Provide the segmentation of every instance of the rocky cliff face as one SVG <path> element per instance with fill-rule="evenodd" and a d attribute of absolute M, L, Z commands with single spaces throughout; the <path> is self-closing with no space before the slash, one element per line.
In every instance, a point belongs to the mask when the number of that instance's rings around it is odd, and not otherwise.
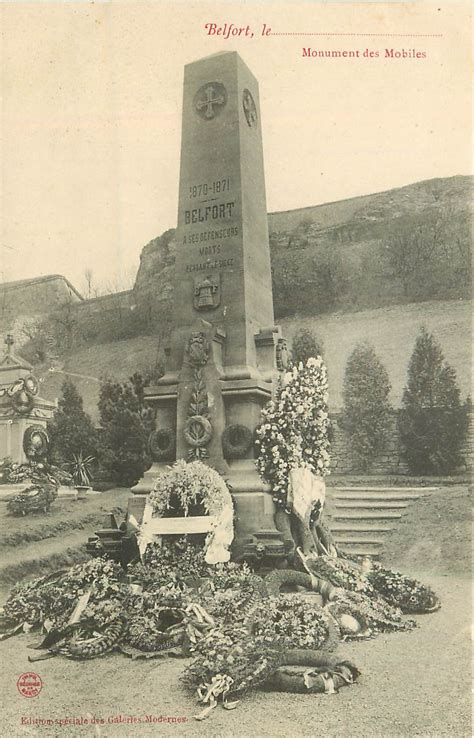
<path fill-rule="evenodd" d="M 268 214 L 276 318 L 297 314 L 306 315 L 436 299 L 468 296 L 470 287 L 470 234 L 472 177 L 455 176 L 450 178 L 429 180 L 386 192 L 297 210 Z M 135 302 L 157 318 L 168 316 L 176 246 L 174 230 L 169 230 L 144 247 L 134 289 Z"/>

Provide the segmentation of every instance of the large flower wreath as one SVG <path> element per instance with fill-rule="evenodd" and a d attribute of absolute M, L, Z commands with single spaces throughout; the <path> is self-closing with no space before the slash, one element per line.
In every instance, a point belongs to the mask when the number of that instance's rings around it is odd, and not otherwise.
<path fill-rule="evenodd" d="M 232 542 L 234 533 L 233 528 L 233 503 L 231 495 L 225 482 L 218 472 L 198 460 L 188 463 L 183 460 L 178 460 L 175 464 L 157 478 L 154 488 L 149 497 L 149 501 L 156 516 L 163 516 L 176 506 L 183 515 L 187 516 L 193 506 L 202 504 L 207 514 L 215 518 L 213 529 L 207 536 L 205 544 L 205 560 L 208 565 L 230 561 L 230 554 L 228 549 Z"/>
<path fill-rule="evenodd" d="M 274 501 L 279 508 L 286 508 L 290 471 L 296 468 L 308 468 L 314 475 L 323 476 L 329 473 L 329 447 L 328 386 L 326 369 L 322 358 L 309 358 L 305 365 L 300 362 L 284 374 L 277 387 L 275 397 L 262 411 L 261 417 L 262 421 L 257 431 L 256 443 L 259 450 L 257 465 L 260 475 L 271 484 Z"/>

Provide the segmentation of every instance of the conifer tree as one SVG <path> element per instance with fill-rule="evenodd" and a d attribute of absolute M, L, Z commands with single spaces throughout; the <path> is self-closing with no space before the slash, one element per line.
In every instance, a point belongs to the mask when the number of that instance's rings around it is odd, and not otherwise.
<path fill-rule="evenodd" d="M 432 334 L 422 327 L 416 341 L 408 368 L 407 384 L 403 394 L 401 411 L 399 417 L 399 431 L 403 449 L 403 456 L 412 474 L 429 474 L 452 473 L 462 464 L 461 448 L 467 432 L 468 425 L 467 404 L 462 404 L 455 371 L 445 360 L 441 347 Z"/>
<path fill-rule="evenodd" d="M 100 423 L 101 423 L 99 452 L 101 465 L 114 481 L 121 486 L 131 486 L 137 482 L 149 464 L 146 452 L 146 432 L 140 412 L 140 404 L 131 383 L 117 383 L 105 378 L 101 384 L 99 401 Z"/>
<path fill-rule="evenodd" d="M 292 343 L 292 360 L 294 364 L 299 364 L 300 362 L 305 366 L 309 358 L 316 358 L 323 355 L 323 342 L 319 340 L 315 333 L 309 329 L 305 328 L 301 328 L 294 335 Z"/>
<path fill-rule="evenodd" d="M 50 456 L 55 463 L 61 465 L 69 464 L 75 455 L 90 456 L 97 456 L 97 434 L 90 417 L 84 411 L 82 398 L 73 382 L 67 379 L 62 386 L 62 393 L 52 420 L 48 424 L 48 432 L 50 437 L 51 447 Z"/>
<path fill-rule="evenodd" d="M 374 457 L 385 449 L 390 425 L 391 408 L 389 397 L 391 387 L 386 369 L 369 344 L 362 343 L 356 346 L 349 358 L 346 367 L 343 391 L 344 407 L 340 423 L 348 436 L 355 469 L 366 473 L 370 470 Z"/>

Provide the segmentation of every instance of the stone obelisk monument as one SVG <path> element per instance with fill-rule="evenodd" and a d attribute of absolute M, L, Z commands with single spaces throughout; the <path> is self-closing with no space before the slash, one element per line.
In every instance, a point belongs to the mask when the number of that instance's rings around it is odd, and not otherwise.
<path fill-rule="evenodd" d="M 216 468 L 230 482 L 237 513 L 237 549 L 275 555 L 283 553 L 282 539 L 274 527 L 272 498 L 255 469 L 253 441 L 262 406 L 269 400 L 278 370 L 284 369 L 286 346 L 274 322 L 258 82 L 236 52 L 223 52 L 185 66 L 176 266 L 173 323 L 165 376 L 147 394 L 148 403 L 156 409 L 156 429 L 150 439 L 150 449 L 155 462 L 135 489 L 135 511 L 139 511 L 139 496 L 149 491 L 161 469 L 177 458 L 199 458 Z"/>

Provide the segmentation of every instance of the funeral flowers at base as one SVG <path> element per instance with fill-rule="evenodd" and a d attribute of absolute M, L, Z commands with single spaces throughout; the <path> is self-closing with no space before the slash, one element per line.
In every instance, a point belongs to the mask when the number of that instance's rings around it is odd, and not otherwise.
<path fill-rule="evenodd" d="M 285 373 L 277 388 L 275 398 L 262 410 L 262 422 L 257 431 L 256 443 L 259 450 L 257 465 L 259 473 L 272 486 L 273 500 L 279 508 L 286 508 L 289 477 L 290 471 L 294 468 L 308 468 L 316 475 L 323 476 L 329 474 L 329 447 L 328 386 L 326 369 L 321 357 L 308 359 L 304 366 L 301 362 Z"/>

